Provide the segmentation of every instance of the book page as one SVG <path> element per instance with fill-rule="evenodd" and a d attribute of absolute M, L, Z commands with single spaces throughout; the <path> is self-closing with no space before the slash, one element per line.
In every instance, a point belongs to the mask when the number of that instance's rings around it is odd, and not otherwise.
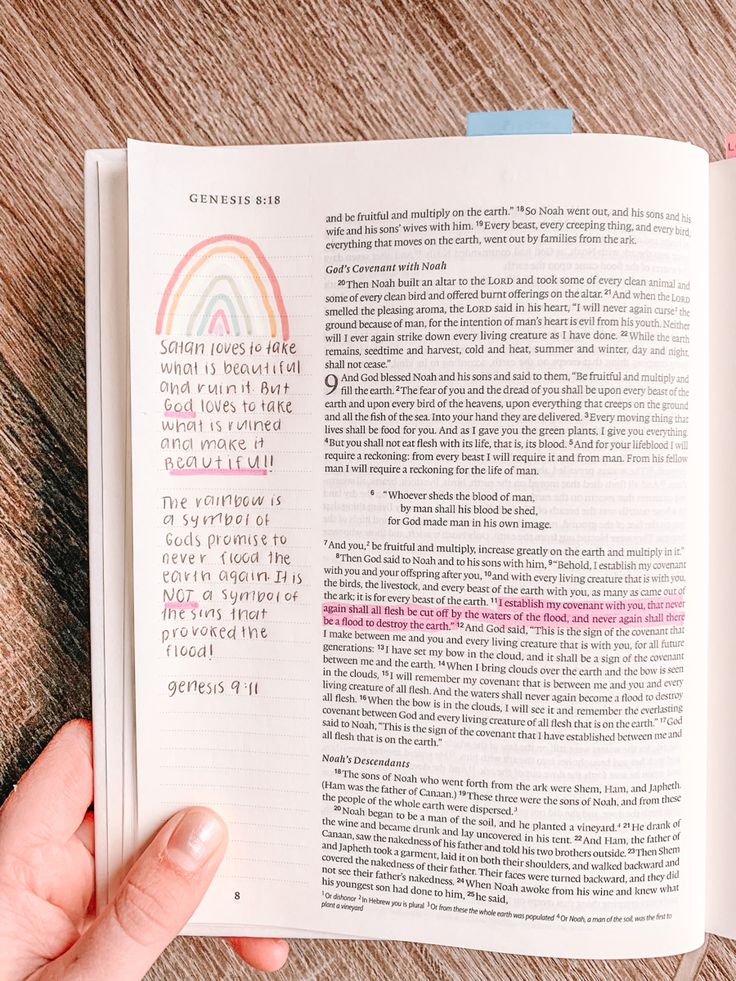
<path fill-rule="evenodd" d="M 190 928 L 236 932 L 246 922 L 560 956 L 648 956 L 696 947 L 703 934 L 704 633 L 706 493 L 706 154 L 689 146 L 646 139 L 581 136 L 214 149 L 130 145 L 131 378 L 139 830 L 143 839 L 177 807 L 199 802 L 220 810 L 232 830 L 229 854 Z"/>
<path fill-rule="evenodd" d="M 710 317 L 711 339 L 710 390 L 710 559 L 708 749 L 707 891 L 706 926 L 709 932 L 736 938 L 736 897 L 733 890 L 736 877 L 736 845 L 734 841 L 734 815 L 736 811 L 736 770 L 733 753 L 736 725 L 734 721 L 733 696 L 736 691 L 736 662 L 730 618 L 732 585 L 736 576 L 736 518 L 733 489 L 736 476 L 736 442 L 733 437 L 734 397 L 732 376 L 736 345 L 733 320 L 732 272 L 736 258 L 736 243 L 733 230 L 736 217 L 736 164 L 728 159 L 710 165 Z"/>
<path fill-rule="evenodd" d="M 90 465 L 90 560 L 92 636 L 93 710 L 95 745 L 95 835 L 96 903 L 98 912 L 113 898 L 139 846 L 136 813 L 135 733 L 132 624 L 133 620 L 130 491 L 130 419 L 128 350 L 127 187 L 127 159 L 125 150 L 90 150 L 86 160 L 87 260 L 87 362 Z M 244 931 L 253 936 L 299 935 L 305 931 L 259 923 L 244 925 Z"/>

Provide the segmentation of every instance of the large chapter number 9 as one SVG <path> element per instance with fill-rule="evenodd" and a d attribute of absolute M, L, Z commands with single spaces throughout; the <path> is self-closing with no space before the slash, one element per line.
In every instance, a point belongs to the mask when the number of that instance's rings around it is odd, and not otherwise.
<path fill-rule="evenodd" d="M 327 395 L 331 395 L 338 389 L 339 385 L 339 379 L 337 375 L 333 373 L 325 375 L 325 383 L 327 390 Z"/>

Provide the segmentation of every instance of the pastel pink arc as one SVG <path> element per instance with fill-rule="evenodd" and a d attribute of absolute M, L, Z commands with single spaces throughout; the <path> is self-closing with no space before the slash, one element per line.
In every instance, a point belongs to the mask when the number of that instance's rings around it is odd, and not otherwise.
<path fill-rule="evenodd" d="M 218 308 L 213 315 L 208 326 L 207 332 L 209 335 L 222 336 L 231 334 L 230 325 L 222 308 Z"/>

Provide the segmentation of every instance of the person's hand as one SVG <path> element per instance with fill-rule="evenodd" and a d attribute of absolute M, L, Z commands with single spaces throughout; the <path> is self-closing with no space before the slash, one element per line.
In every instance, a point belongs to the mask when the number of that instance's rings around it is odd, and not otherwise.
<path fill-rule="evenodd" d="M 64 726 L 47 746 L 0 808 L 0 981 L 138 981 L 191 916 L 204 895 L 226 850 L 227 828 L 214 812 L 198 806 L 177 813 L 163 826 L 132 867 L 113 901 L 95 919 L 88 914 L 94 888 L 93 815 L 88 809 L 92 801 L 91 725 L 79 719 Z M 248 964 L 265 971 L 278 970 L 289 955 L 286 941 L 274 939 L 234 938 L 229 941 Z"/>

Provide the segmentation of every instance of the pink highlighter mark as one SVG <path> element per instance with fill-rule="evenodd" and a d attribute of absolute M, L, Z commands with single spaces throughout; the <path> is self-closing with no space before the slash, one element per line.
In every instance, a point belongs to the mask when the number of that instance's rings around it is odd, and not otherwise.
<path fill-rule="evenodd" d="M 264 469 L 169 469 L 169 475 L 174 476 L 244 476 L 264 476 L 268 475 L 268 470 Z"/>
<path fill-rule="evenodd" d="M 199 603 L 194 601 L 186 602 L 167 601 L 164 605 L 165 609 L 188 610 L 194 610 L 199 608 Z"/>
<path fill-rule="evenodd" d="M 685 622 L 684 595 L 679 593 L 644 598 L 613 600 L 556 600 L 515 596 L 499 598 L 494 606 L 457 605 L 435 606 L 416 604 L 351 604 L 324 602 L 322 606 L 322 624 L 352 629 L 391 631 L 416 631 L 424 629 L 443 632 L 459 629 L 462 622 L 492 624 L 499 629 L 521 626 L 561 630 L 567 627 L 575 629 L 602 630 L 615 627 L 630 627 L 641 624 L 650 625 L 665 623 L 674 626 Z"/>
<path fill-rule="evenodd" d="M 196 418 L 196 411 L 165 411 L 163 416 L 167 418 L 184 419 L 191 419 Z"/>

